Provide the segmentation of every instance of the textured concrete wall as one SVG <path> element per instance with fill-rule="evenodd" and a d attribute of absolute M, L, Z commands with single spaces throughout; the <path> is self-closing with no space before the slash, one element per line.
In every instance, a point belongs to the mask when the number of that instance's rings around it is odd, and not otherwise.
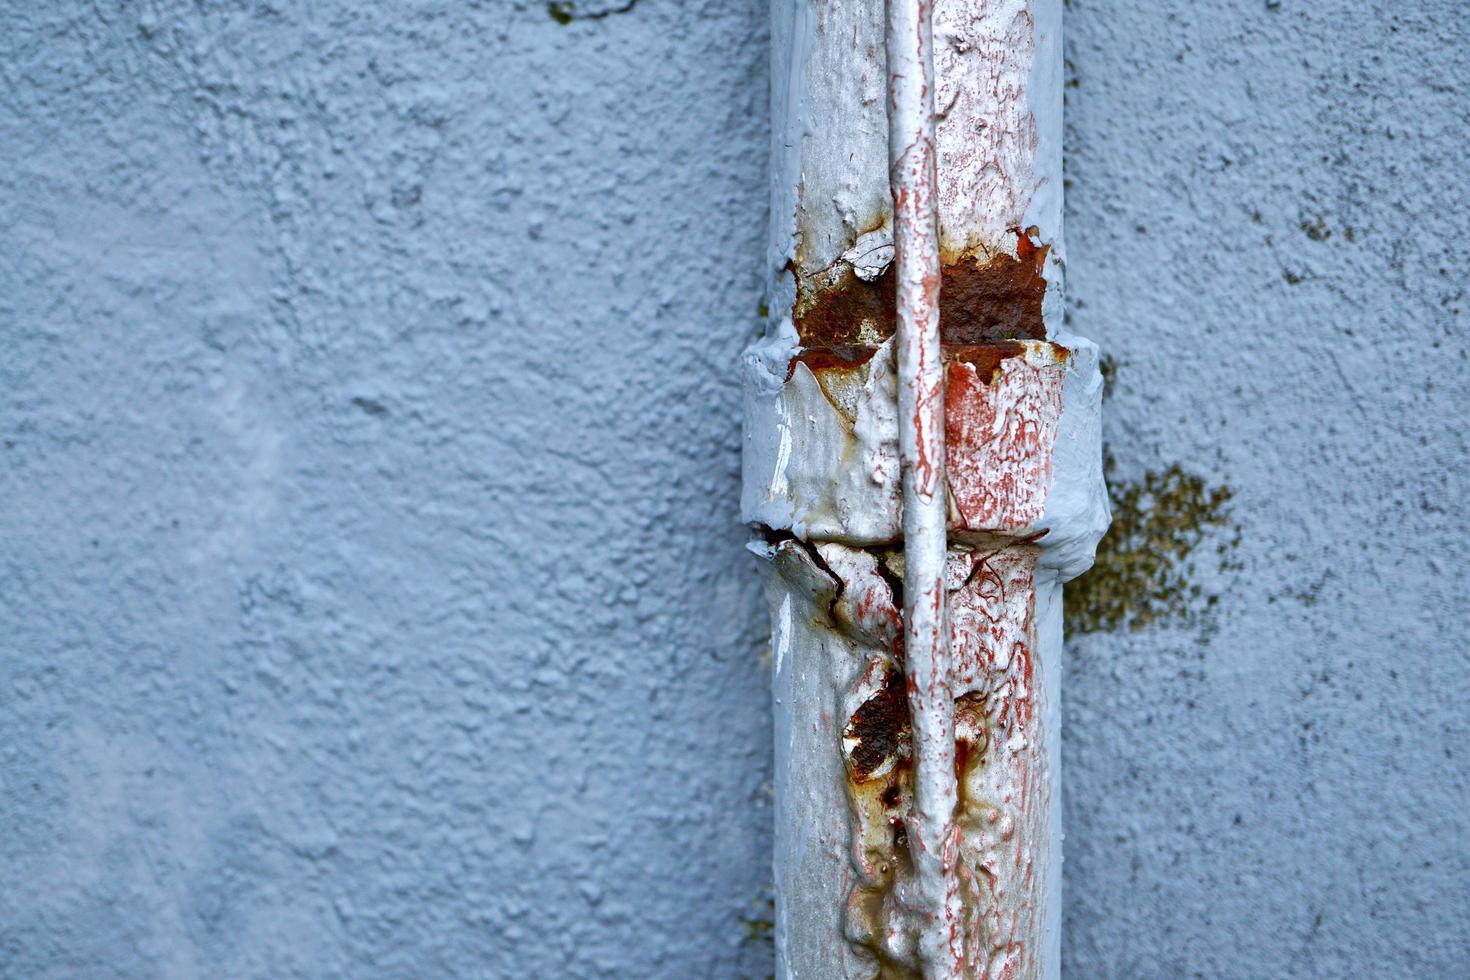
<path fill-rule="evenodd" d="M 1155 556 L 1142 564 L 1109 555 L 1071 603 L 1074 636 L 1064 688 L 1067 862 L 1066 966 L 1074 978 L 1362 977 L 1440 978 L 1470 975 L 1470 718 L 1470 631 L 1463 609 L 1467 583 L 1467 290 L 1470 25 L 1456 0 L 1404 4 L 1358 0 L 1250 0 L 1230 4 L 1072 0 L 1068 9 L 1068 264 L 1073 326 L 1116 358 L 1115 382 L 1105 418 L 1121 537 Z M 1165 589 L 1137 589 L 1131 608 L 1115 601 L 1117 587 L 1133 588 L 1162 579 Z"/>
<path fill-rule="evenodd" d="M 0 62 L 0 976 L 764 977 L 769 731 L 757 586 L 737 529 L 738 353 L 754 331 L 766 218 L 766 10 L 762 0 L 641 0 L 626 14 L 532 3 L 5 3 Z M 1450 0 L 1409 5 L 1307 0 L 1215 5 L 1073 1 L 1069 7 L 1069 266 L 1075 330 L 1103 342 L 1117 362 L 1108 423 L 1120 520 L 1112 549 L 1074 601 L 1067 697 L 1067 964 L 1073 977 L 1457 977 L 1470 963 L 1465 617 L 1465 261 L 1467 22 Z"/>
<path fill-rule="evenodd" d="M 5 3 L 0 55 L 0 795 L 0 975 L 7 977 L 764 977 L 770 949 L 759 937 L 769 882 L 769 727 L 758 582 L 738 522 L 739 352 L 755 330 L 766 222 L 767 47 L 765 3 L 642 1 L 629 13 L 562 25 L 542 2 L 24 3 Z"/>

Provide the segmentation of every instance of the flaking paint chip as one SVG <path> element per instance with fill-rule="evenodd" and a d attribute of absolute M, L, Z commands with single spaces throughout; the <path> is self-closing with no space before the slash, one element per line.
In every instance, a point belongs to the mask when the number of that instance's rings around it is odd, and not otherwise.
<path fill-rule="evenodd" d="M 852 266 L 855 276 L 866 282 L 874 282 L 887 270 L 894 260 L 896 252 L 893 244 L 891 230 L 885 227 L 867 233 L 859 237 L 855 245 L 842 254 L 841 258 Z"/>

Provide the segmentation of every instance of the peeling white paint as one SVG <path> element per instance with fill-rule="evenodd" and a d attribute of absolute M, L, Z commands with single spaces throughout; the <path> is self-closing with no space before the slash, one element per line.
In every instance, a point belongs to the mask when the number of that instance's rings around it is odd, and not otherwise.
<path fill-rule="evenodd" d="M 894 586 L 904 575 L 895 345 L 870 322 L 848 324 L 861 349 L 803 349 L 792 310 L 797 289 L 875 288 L 894 259 L 894 216 L 888 193 L 883 4 L 858 0 L 776 0 L 775 31 L 771 332 L 747 356 L 743 517 L 766 530 L 773 614 L 777 716 L 777 959 L 781 977 L 971 976 L 1055 977 L 1058 969 L 1060 839 L 1056 805 L 1058 671 L 1061 653 L 1061 583 L 1086 569 L 1108 520 L 1099 442 L 1100 379 L 1096 346 L 1061 332 L 1060 0 L 942 0 L 935 5 L 938 210 L 944 260 L 982 263 L 1004 254 L 1022 260 L 1020 227 L 1045 255 L 1044 340 L 1007 341 L 945 353 L 945 499 L 949 548 L 943 589 L 954 608 L 947 631 L 955 667 L 947 676 L 961 767 L 954 850 L 943 859 L 964 912 L 946 965 L 919 956 L 927 905 L 895 828 L 912 826 L 912 734 L 900 727 L 884 736 L 892 672 L 905 666 Z"/>
<path fill-rule="evenodd" d="M 789 380 L 768 395 L 754 394 L 746 400 L 743 510 L 746 520 L 772 528 L 789 529 L 804 539 L 846 541 L 857 545 L 893 541 L 898 537 L 899 478 L 896 395 L 891 344 L 885 344 L 867 363 L 841 377 L 832 377 L 827 388 L 805 364 L 795 363 Z M 747 360 L 747 374 L 763 371 L 760 365 Z"/>
<path fill-rule="evenodd" d="M 895 256 L 895 249 L 891 229 L 884 227 L 866 233 L 860 236 L 854 246 L 842 254 L 841 258 L 852 266 L 855 276 L 866 282 L 876 281 L 891 265 Z"/>

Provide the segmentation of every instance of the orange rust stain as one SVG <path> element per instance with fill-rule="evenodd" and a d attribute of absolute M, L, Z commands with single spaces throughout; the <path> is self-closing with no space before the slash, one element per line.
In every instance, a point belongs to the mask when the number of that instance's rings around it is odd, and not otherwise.
<path fill-rule="evenodd" d="M 1013 653 L 1014 658 L 1019 661 L 1018 670 L 1025 693 L 1016 697 L 1014 704 L 1015 725 L 1025 728 L 1030 724 L 1032 709 L 1033 679 L 1033 666 L 1031 650 L 1026 643 L 1018 643 Z"/>
<path fill-rule="evenodd" d="M 987 385 L 995 378 L 1003 361 L 1009 358 L 1024 355 L 1026 350 L 1025 345 L 1019 341 L 1002 340 L 984 344 L 970 345 L 952 345 L 944 349 L 946 363 L 965 363 L 973 366 L 979 379 Z"/>
<path fill-rule="evenodd" d="M 968 257 L 945 264 L 940 272 L 940 337 L 945 344 L 974 345 L 1003 340 L 1046 339 L 1041 305 L 1048 285 L 1043 273 L 1050 245 L 1033 245 L 1028 234 L 1017 229 L 1017 256 L 1000 253 L 982 264 Z M 896 277 L 892 266 L 874 282 L 861 281 L 844 262 L 830 274 L 808 277 L 797 274 L 798 292 L 792 316 L 804 348 L 826 348 L 876 344 L 892 336 L 896 328 Z M 925 287 L 932 290 L 934 284 L 926 278 Z"/>
<path fill-rule="evenodd" d="M 1041 305 L 1048 285 L 1042 271 L 1050 246 L 1033 246 L 1026 234 L 1018 235 L 1018 258 L 1001 253 L 982 266 L 963 259 L 946 267 L 940 296 L 941 339 L 951 344 L 978 344 L 993 340 L 1046 339 Z"/>
<path fill-rule="evenodd" d="M 902 614 L 895 604 L 891 590 L 885 581 L 880 578 L 876 586 L 862 589 L 855 599 L 853 604 L 856 622 L 864 626 L 873 629 L 891 638 L 896 654 L 901 652 L 902 640 Z"/>
<path fill-rule="evenodd" d="M 871 359 L 876 352 L 877 347 L 848 345 L 844 346 L 809 348 L 800 349 L 788 366 L 786 379 L 790 380 L 797 363 L 805 364 L 815 374 L 829 369 L 850 370 L 861 366 Z"/>
<path fill-rule="evenodd" d="M 913 462 L 916 482 L 920 493 L 930 494 L 934 493 L 934 469 L 926 451 L 925 414 L 921 406 L 914 414 L 913 423 L 915 435 L 915 458 Z"/>
<path fill-rule="evenodd" d="M 818 285 L 797 275 L 798 294 L 793 310 L 793 319 L 804 348 L 834 348 L 876 343 L 893 335 L 896 325 L 896 278 L 891 267 L 874 282 L 866 282 L 858 278 L 845 263 L 832 282 Z"/>

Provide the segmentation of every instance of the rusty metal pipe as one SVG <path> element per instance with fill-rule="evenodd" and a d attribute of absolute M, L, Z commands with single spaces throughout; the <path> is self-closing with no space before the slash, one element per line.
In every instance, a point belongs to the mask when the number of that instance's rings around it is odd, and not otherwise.
<path fill-rule="evenodd" d="M 1062 583 L 1085 570 L 1108 518 L 1100 450 L 1098 350 L 1062 327 L 1060 0 L 773 0 L 773 202 L 768 331 L 747 353 L 743 514 L 760 532 L 753 548 L 765 561 L 772 617 L 777 975 L 783 978 L 925 977 L 1054 980 L 1059 973 L 1060 861 L 1058 716 Z M 944 346 L 937 331 L 942 278 Z"/>
<path fill-rule="evenodd" d="M 947 555 L 943 369 L 939 329 L 940 252 L 936 200 L 933 22 L 932 0 L 888 0 L 886 28 L 890 181 L 894 220 L 898 421 L 902 495 L 905 680 L 912 724 L 913 792 L 907 836 L 917 881 L 915 900 L 923 925 L 918 946 L 926 979 L 939 980 L 958 976 L 964 954 L 959 925 L 962 914 L 955 871 L 958 858 L 953 694 L 951 687 L 944 573 Z"/>

